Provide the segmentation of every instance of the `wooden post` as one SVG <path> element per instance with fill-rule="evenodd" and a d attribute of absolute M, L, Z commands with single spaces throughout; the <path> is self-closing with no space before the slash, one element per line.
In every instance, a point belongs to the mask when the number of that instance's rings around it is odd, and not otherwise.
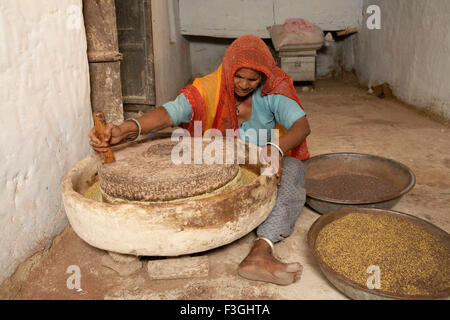
<path fill-rule="evenodd" d="M 120 73 L 120 61 L 123 57 L 119 51 L 116 21 L 115 0 L 83 0 L 83 11 L 87 42 L 87 52 L 89 67 L 92 112 L 103 111 L 107 121 L 117 125 L 123 122 L 124 118 L 123 112 L 122 91 Z"/>

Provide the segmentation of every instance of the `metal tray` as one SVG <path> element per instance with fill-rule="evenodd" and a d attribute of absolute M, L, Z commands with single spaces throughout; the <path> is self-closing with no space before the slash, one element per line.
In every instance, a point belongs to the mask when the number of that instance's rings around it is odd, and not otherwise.
<path fill-rule="evenodd" d="M 404 195 L 414 187 L 416 179 L 412 170 L 403 164 L 394 160 L 378 156 L 359 153 L 331 153 L 311 157 L 309 160 L 305 161 L 306 179 L 322 179 L 341 174 L 359 174 L 373 176 L 388 181 L 396 186 L 400 191 L 392 196 L 365 201 L 359 200 L 345 200 L 329 198 L 319 194 L 306 190 L 307 197 L 306 202 L 312 209 L 322 214 L 342 208 L 350 206 L 371 207 L 389 209 L 393 207 L 400 199 Z"/>
<path fill-rule="evenodd" d="M 395 295 L 379 290 L 372 290 L 349 279 L 338 273 L 328 266 L 324 262 L 315 248 L 315 242 L 319 233 L 325 226 L 334 221 L 341 218 L 349 213 L 372 214 L 376 214 L 389 215 L 404 219 L 421 227 L 431 234 L 444 244 L 450 251 L 450 236 L 447 232 L 424 220 L 408 214 L 396 211 L 374 208 L 347 207 L 329 213 L 320 217 L 313 223 L 308 232 L 307 238 L 309 247 L 322 272 L 325 276 L 337 289 L 350 298 L 360 300 L 377 300 L 406 299 L 410 300 L 421 299 L 447 299 L 450 295 L 450 288 L 439 294 L 426 296 L 417 296 Z"/>

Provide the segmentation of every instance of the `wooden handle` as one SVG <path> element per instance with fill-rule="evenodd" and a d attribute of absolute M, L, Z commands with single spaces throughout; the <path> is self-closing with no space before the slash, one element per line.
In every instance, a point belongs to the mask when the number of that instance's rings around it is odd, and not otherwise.
<path fill-rule="evenodd" d="M 100 111 L 98 112 L 94 112 L 93 115 L 95 127 L 97 135 L 102 142 L 104 142 L 105 141 L 104 132 L 106 126 L 106 122 L 104 114 L 104 112 Z M 106 152 L 103 153 L 103 158 L 105 163 L 110 163 L 115 162 L 115 158 L 113 153 L 111 149 L 109 147 Z"/>

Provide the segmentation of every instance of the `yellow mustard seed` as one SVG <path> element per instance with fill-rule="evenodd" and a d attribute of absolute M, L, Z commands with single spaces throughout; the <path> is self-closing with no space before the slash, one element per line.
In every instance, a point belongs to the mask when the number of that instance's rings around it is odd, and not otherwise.
<path fill-rule="evenodd" d="M 332 269 L 355 283 L 365 286 L 371 274 L 366 272 L 369 266 L 377 266 L 379 270 L 380 286 L 377 290 L 396 295 L 419 296 L 434 295 L 450 289 L 450 252 L 449 248 L 424 229 L 405 219 L 389 215 L 358 213 L 350 213 L 328 224 L 319 233 L 315 243 L 317 251 L 325 263 Z"/>

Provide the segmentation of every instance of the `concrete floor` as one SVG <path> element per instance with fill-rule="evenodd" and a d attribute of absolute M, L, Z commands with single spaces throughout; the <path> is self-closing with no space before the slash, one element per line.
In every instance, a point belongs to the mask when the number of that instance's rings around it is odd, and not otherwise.
<path fill-rule="evenodd" d="M 22 265 L 13 277 L 4 282 L 0 289 L 0 298 L 19 299 L 312 299 L 347 299 L 324 278 L 307 247 L 306 235 L 312 223 L 320 216 L 306 206 L 301 213 L 294 232 L 288 239 L 276 245 L 276 253 L 285 262 L 300 261 L 305 268 L 299 282 L 286 287 L 260 282 L 249 281 L 238 276 L 236 270 L 239 263 L 247 254 L 255 237 L 252 233 L 229 245 L 209 251 L 210 271 L 208 277 L 177 280 L 150 280 L 145 268 L 130 276 L 121 277 L 113 271 L 101 265 L 101 258 L 106 252 L 90 246 L 81 240 L 69 226 L 54 242 L 51 248 L 34 256 Z M 393 99 L 381 99 L 370 95 L 350 77 L 346 79 L 317 81 L 314 92 L 304 92 L 299 88 L 300 99 L 307 112 L 312 131 L 308 141 L 311 155 L 335 152 L 354 152 L 367 153 L 395 159 L 410 167 L 416 175 L 417 185 L 392 209 L 414 215 L 429 221 L 446 231 L 450 231 L 449 211 L 450 207 L 450 128 L 430 119 Z M 71 276 L 65 272 L 69 265 L 78 265 L 81 270 L 81 291 L 66 289 L 66 279 Z"/>

